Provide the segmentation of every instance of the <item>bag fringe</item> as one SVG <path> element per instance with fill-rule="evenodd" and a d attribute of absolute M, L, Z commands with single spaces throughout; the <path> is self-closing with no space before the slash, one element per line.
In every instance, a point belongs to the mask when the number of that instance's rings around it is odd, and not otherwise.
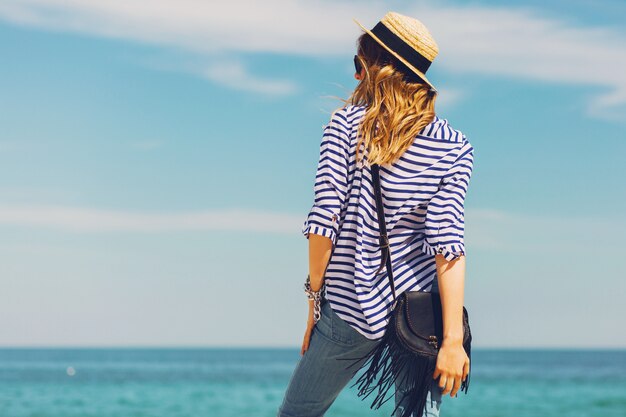
<path fill-rule="evenodd" d="M 339 360 L 355 360 L 345 370 L 366 359 L 362 366 L 366 370 L 351 387 L 358 386 L 358 396 L 365 399 L 377 390 L 370 408 L 378 409 L 390 399 L 394 397 L 393 393 L 387 396 L 394 386 L 400 386 L 404 392 L 393 411 L 392 416 L 401 405 L 404 409 L 401 417 L 422 416 L 425 408 L 427 396 L 433 382 L 432 376 L 435 371 L 437 356 L 427 356 L 409 351 L 393 331 L 395 323 L 390 322 L 380 342 L 361 358 L 343 358 Z M 471 366 L 465 381 L 462 381 L 460 390 L 467 392 L 469 386 Z M 471 352 L 470 347 L 466 345 L 466 352 L 471 361 Z"/>
<path fill-rule="evenodd" d="M 436 361 L 436 356 L 426 357 L 407 351 L 403 344 L 390 329 L 394 329 L 391 323 L 380 342 L 364 356 L 360 358 L 349 358 L 357 361 L 349 365 L 346 370 L 366 358 L 363 366 L 366 370 L 351 387 L 358 385 L 358 396 L 364 399 L 376 391 L 375 396 L 370 408 L 377 409 L 394 397 L 394 393 L 388 395 L 394 386 L 400 385 L 405 392 L 397 403 L 392 413 L 394 415 L 399 406 L 404 406 L 402 417 L 408 417 L 417 412 L 416 416 L 422 416 L 425 407 L 427 395 L 433 380 L 432 375 L 435 369 Z"/>

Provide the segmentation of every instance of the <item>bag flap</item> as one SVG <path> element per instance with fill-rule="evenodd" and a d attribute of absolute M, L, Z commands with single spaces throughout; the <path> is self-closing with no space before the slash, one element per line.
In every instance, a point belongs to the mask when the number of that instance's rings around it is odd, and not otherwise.
<path fill-rule="evenodd" d="M 402 307 L 404 318 L 412 333 L 426 340 L 432 335 L 436 335 L 440 343 L 443 339 L 443 328 L 441 302 L 439 293 L 435 292 L 434 293 L 421 291 L 408 291 L 402 294 L 406 297 Z"/>

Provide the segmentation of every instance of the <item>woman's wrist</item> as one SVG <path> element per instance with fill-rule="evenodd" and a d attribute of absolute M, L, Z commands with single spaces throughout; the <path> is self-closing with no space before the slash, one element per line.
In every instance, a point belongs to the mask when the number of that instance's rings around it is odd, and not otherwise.
<path fill-rule="evenodd" d="M 313 308 L 314 321 L 317 322 L 321 317 L 321 306 L 322 290 L 325 288 L 322 282 L 322 287 L 318 290 L 312 290 L 310 276 L 308 274 L 304 286 L 304 290 L 307 296 L 309 302 L 309 306 Z"/>
<path fill-rule="evenodd" d="M 463 341 L 463 334 L 453 333 L 447 333 L 449 334 L 444 334 L 443 341 L 442 343 L 445 343 L 447 345 L 462 345 Z"/>
<path fill-rule="evenodd" d="M 324 286 L 324 278 L 323 274 L 309 273 L 307 276 L 307 281 L 309 282 L 309 286 L 311 290 L 317 292 L 322 290 Z"/>

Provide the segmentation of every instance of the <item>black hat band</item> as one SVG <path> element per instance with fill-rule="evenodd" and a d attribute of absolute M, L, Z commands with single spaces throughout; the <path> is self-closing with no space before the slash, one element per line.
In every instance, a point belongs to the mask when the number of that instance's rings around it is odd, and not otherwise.
<path fill-rule="evenodd" d="M 382 42 L 401 56 L 414 67 L 425 74 L 432 62 L 422 55 L 412 47 L 405 42 L 381 22 L 380 22 L 370 31 Z"/>

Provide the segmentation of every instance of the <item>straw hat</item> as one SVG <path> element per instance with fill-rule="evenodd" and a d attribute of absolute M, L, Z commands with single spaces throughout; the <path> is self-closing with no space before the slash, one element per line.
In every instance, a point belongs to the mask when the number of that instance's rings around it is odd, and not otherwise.
<path fill-rule="evenodd" d="M 411 17 L 405 16 L 395 12 L 388 12 L 376 25 L 372 30 L 368 30 L 359 22 L 355 19 L 352 19 L 376 41 L 404 64 L 435 91 L 436 89 L 425 76 L 426 72 L 439 52 L 438 46 L 429 31 L 423 23 L 416 19 Z"/>

